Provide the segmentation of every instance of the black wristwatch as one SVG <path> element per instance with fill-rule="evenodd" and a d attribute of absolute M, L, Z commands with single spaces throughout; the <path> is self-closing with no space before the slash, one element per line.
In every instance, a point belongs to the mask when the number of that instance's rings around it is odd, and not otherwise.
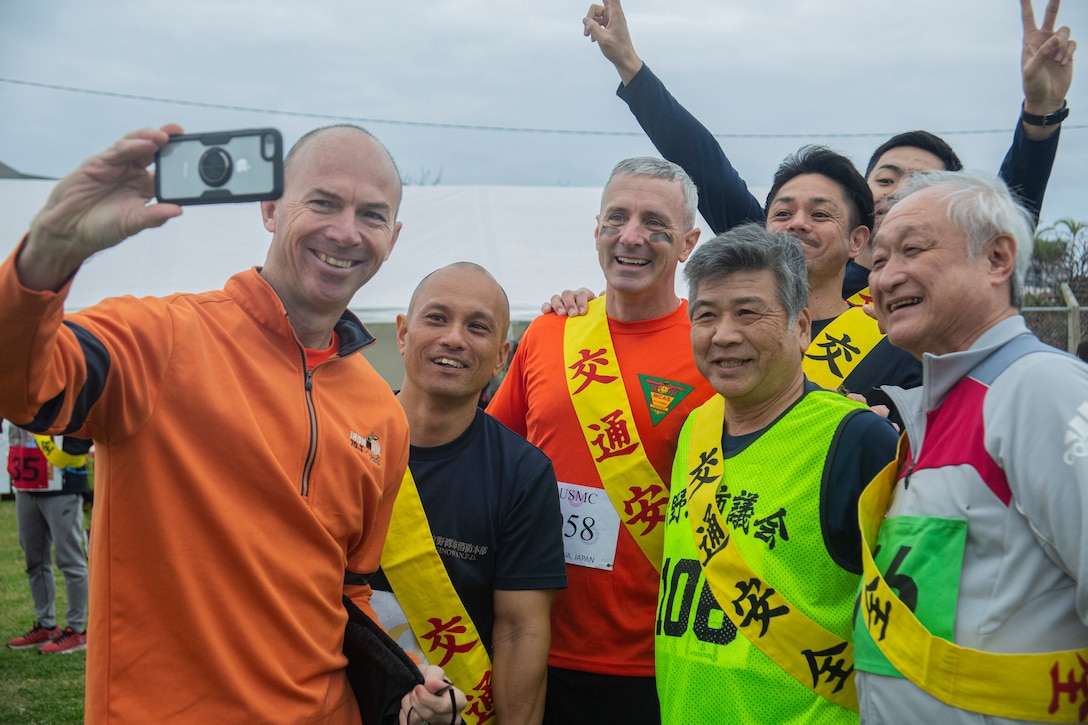
<path fill-rule="evenodd" d="M 1058 110 L 1052 113 L 1044 115 L 1036 115 L 1027 113 L 1022 107 L 1021 120 L 1028 125 L 1043 127 L 1054 126 L 1063 122 L 1069 114 L 1069 108 L 1067 102 L 1063 101 L 1062 107 Z"/>

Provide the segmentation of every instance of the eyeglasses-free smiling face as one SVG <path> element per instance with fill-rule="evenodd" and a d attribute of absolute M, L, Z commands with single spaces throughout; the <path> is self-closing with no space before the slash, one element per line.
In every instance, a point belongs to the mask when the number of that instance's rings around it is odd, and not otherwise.
<path fill-rule="evenodd" d="M 847 261 L 856 255 L 868 238 L 868 230 L 864 227 L 854 227 L 851 207 L 846 200 L 841 185 L 823 174 L 802 174 L 791 179 L 782 186 L 768 208 L 766 227 L 768 231 L 792 233 L 800 242 L 805 255 L 810 280 L 823 280 L 837 277 L 845 268 Z"/>
<path fill-rule="evenodd" d="M 285 190 L 280 200 L 261 203 L 266 228 L 274 235 L 262 273 L 273 286 L 290 314 L 329 315 L 344 310 L 354 295 L 376 273 L 392 251 L 401 227 L 395 218 L 400 201 L 400 181 L 392 162 L 383 148 L 363 132 L 353 128 L 331 128 L 316 135 L 299 148 L 285 173 Z"/>
<path fill-rule="evenodd" d="M 690 302 L 692 347 L 697 368 L 717 392 L 726 398 L 732 408 L 741 411 L 756 411 L 777 406 L 783 400 L 800 394 L 803 378 L 801 367 L 802 354 L 809 342 L 810 321 L 807 309 L 793 319 L 788 319 L 786 311 L 778 298 L 774 273 L 768 269 L 751 272 L 737 272 L 700 281 L 694 299 Z"/>
<path fill-rule="evenodd" d="M 966 235 L 947 218 L 947 206 L 942 197 L 948 190 L 933 186 L 916 192 L 892 206 L 872 245 L 873 266 L 869 278 L 875 313 L 890 342 L 920 359 L 925 351 L 938 355 L 965 349 L 1009 309 L 1007 288 L 997 294 L 994 288 L 1007 282 L 1008 272 L 1002 272 L 1002 259 L 1011 240 L 1003 235 L 990 239 L 976 255 L 970 255 Z"/>
<path fill-rule="evenodd" d="M 489 381 L 503 369 L 509 346 L 506 336 L 509 321 L 509 305 L 501 288 L 491 276 L 473 267 L 456 265 L 438 270 L 423 281 L 415 292 L 407 315 L 397 315 L 397 344 L 404 358 L 406 372 L 405 391 L 410 387 L 433 398 L 445 398 L 453 401 L 476 400 Z"/>

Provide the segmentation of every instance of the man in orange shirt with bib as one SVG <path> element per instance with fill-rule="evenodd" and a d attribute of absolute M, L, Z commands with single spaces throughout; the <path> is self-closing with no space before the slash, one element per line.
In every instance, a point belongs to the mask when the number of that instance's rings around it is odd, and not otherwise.
<path fill-rule="evenodd" d="M 609 722 L 656 723 L 661 721 L 654 678 L 654 625 L 670 470 L 680 429 L 688 413 L 714 392 L 693 365 L 687 304 L 675 291 L 675 267 L 691 254 L 701 231 L 695 227 L 697 192 L 688 175 L 674 163 L 648 157 L 625 160 L 615 167 L 604 189 L 595 237 L 600 264 L 606 279 L 606 295 L 590 303 L 587 316 L 569 318 L 547 313 L 533 321 L 520 342 L 511 367 L 487 411 L 550 455 L 555 468 L 563 519 L 568 589 L 558 592 L 552 609 L 552 632 L 545 723 Z"/>

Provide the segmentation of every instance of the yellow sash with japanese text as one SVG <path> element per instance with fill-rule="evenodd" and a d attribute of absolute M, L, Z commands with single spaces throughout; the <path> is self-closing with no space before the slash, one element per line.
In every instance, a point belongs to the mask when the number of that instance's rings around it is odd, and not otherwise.
<path fill-rule="evenodd" d="M 872 304 L 872 298 L 870 288 L 867 286 L 845 300 L 852 307 L 862 307 L 868 304 Z"/>
<path fill-rule="evenodd" d="M 69 454 L 56 445 L 50 436 L 35 434 L 33 439 L 48 461 L 57 469 L 76 469 L 86 467 L 87 454 Z"/>
<path fill-rule="evenodd" d="M 804 356 L 802 366 L 806 378 L 825 389 L 843 392 L 857 392 L 840 390 L 844 382 L 859 363 L 885 336 L 880 332 L 877 322 L 866 314 L 861 307 L 852 307 L 828 324 L 811 342 Z"/>
<path fill-rule="evenodd" d="M 586 315 L 567 319 L 564 331 L 564 361 L 568 371 L 568 387 L 574 409 L 603 486 L 627 530 L 656 571 L 660 572 L 663 553 L 664 513 L 658 514 L 667 506 L 669 490 L 647 457 L 637 429 L 609 331 L 604 295 L 591 301 Z M 651 505 L 635 510 L 634 500 L 649 496 Z"/>
<path fill-rule="evenodd" d="M 931 696 L 952 707 L 987 715 L 1035 722 L 1076 723 L 1088 720 L 1088 649 L 1026 654 L 999 654 L 961 647 L 931 634 L 885 581 L 874 561 L 872 552 L 900 470 L 906 463 L 909 446 L 905 435 L 900 438 L 899 456 L 877 475 L 864 491 L 859 502 L 859 521 L 862 533 L 863 579 L 863 610 L 860 617 L 881 652 L 900 674 Z M 880 606 L 880 617 L 869 616 L 871 606 Z"/>
<path fill-rule="evenodd" d="M 707 582 L 719 603 L 731 601 L 728 593 L 738 583 L 761 582 L 764 578 L 748 566 L 733 540 L 732 532 L 715 504 L 715 494 L 724 477 L 724 458 L 721 454 L 712 456 L 702 455 L 709 451 L 720 450 L 725 400 L 717 394 L 690 415 L 709 420 L 693 420 L 688 452 L 687 470 L 700 472 L 688 480 L 686 493 L 688 516 Z M 745 618 L 728 606 L 721 607 L 724 614 L 747 639 L 793 678 L 823 698 L 852 711 L 858 710 L 853 668 L 853 644 L 828 631 L 786 600 L 779 592 L 765 587 L 764 591 L 773 592 L 776 609 L 787 609 L 776 618 L 773 637 L 765 637 L 762 625 L 754 619 Z M 837 660 L 837 669 L 850 673 L 846 678 L 814 679 L 810 661 L 816 654 L 831 652 Z M 709 527 L 715 527 L 720 533 L 718 546 L 712 550 L 706 545 Z"/>
<path fill-rule="evenodd" d="M 426 645 L 425 640 L 431 639 L 430 652 L 434 652 L 440 641 L 455 638 L 441 662 L 431 662 L 440 665 L 454 685 L 470 696 L 484 689 L 489 691 L 492 663 L 480 636 L 452 583 L 444 564 L 434 545 L 433 537 L 411 470 L 406 469 L 400 490 L 394 503 L 388 534 L 383 550 L 381 565 L 398 602 L 421 645 Z M 484 722 L 494 716 L 490 697 L 474 697 L 472 705 L 461 716 L 471 725 Z"/>

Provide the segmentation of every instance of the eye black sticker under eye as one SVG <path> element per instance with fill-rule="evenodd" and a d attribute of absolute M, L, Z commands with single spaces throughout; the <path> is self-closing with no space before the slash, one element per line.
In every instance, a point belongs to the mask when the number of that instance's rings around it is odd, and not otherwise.
<path fill-rule="evenodd" d="M 602 227 L 600 234 L 606 236 L 616 236 L 620 234 L 620 230 L 618 227 L 606 225 Z"/>
<path fill-rule="evenodd" d="M 650 242 L 663 242 L 667 243 L 671 245 L 673 243 L 673 239 L 671 235 L 665 232 L 659 232 L 654 232 L 649 235 Z"/>

